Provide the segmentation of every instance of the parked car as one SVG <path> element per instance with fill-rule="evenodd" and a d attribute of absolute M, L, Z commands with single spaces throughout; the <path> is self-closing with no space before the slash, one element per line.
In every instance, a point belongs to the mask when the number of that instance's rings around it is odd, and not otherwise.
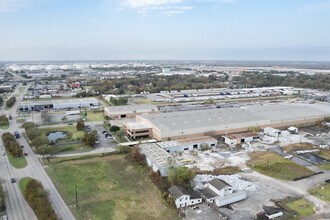
<path fill-rule="evenodd" d="M 1 155 L 2 153 L 2 156 L 6 155 L 6 152 L 4 151 L 2 151 Z"/>
<path fill-rule="evenodd" d="M 100 141 L 98 140 L 95 141 L 96 144 L 100 144 Z"/>
<path fill-rule="evenodd" d="M 28 156 L 28 153 L 24 153 L 25 156 Z"/>
<path fill-rule="evenodd" d="M 21 148 L 24 148 L 23 144 L 22 146 L 21 144 Z"/>
<path fill-rule="evenodd" d="M 70 125 L 74 125 L 71 123 L 67 124 Z"/>
<path fill-rule="evenodd" d="M 104 134 L 109 132 L 105 130 L 102 132 Z"/>
<path fill-rule="evenodd" d="M 112 138 L 112 135 L 110 134 L 105 134 L 105 137 L 108 139 Z"/>
<path fill-rule="evenodd" d="M 15 183 L 16 181 L 16 179 L 15 178 L 11 178 L 11 183 Z"/>

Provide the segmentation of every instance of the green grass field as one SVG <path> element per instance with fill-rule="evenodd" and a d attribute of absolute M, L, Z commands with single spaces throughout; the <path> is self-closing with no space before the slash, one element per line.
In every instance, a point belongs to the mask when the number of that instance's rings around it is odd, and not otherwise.
<path fill-rule="evenodd" d="M 141 168 L 137 168 L 124 158 L 124 155 L 112 155 L 101 157 L 84 157 L 73 160 L 69 158 L 52 158 L 46 170 L 63 198 L 74 215 L 78 219 L 137 219 L 176 219 L 177 214 L 175 208 L 169 208 L 161 198 L 161 193 L 148 178 L 148 174 Z M 78 201 L 79 209 L 75 208 L 74 184 L 78 189 Z"/>
<path fill-rule="evenodd" d="M 103 112 L 99 112 L 87 111 L 86 121 L 88 122 L 97 121 L 103 121 L 104 119 L 104 114 Z M 81 118 L 84 117 L 85 117 L 84 114 L 84 112 L 81 113 Z"/>
<path fill-rule="evenodd" d="M 324 183 L 317 187 L 310 190 L 309 189 L 310 194 L 311 194 L 325 201 L 330 202 L 330 184 L 328 183 Z"/>
<path fill-rule="evenodd" d="M 44 135 L 46 135 L 51 132 L 61 131 L 64 132 L 69 132 L 71 135 L 71 137 L 67 139 L 73 139 L 82 138 L 84 134 L 84 131 L 77 131 L 77 130 L 76 126 L 66 126 L 64 127 L 60 127 L 44 128 L 40 128 L 40 129 Z"/>
<path fill-rule="evenodd" d="M 8 125 L 1 125 L 0 128 L 1 129 L 5 130 L 9 128 L 10 127 L 9 123 Z"/>
<path fill-rule="evenodd" d="M 23 168 L 27 166 L 27 162 L 25 156 L 17 157 L 19 158 L 13 157 L 6 149 L 6 153 L 8 157 L 10 164 L 14 167 L 18 169 Z"/>
<path fill-rule="evenodd" d="M 22 93 L 24 91 L 25 87 L 26 86 L 21 86 L 23 87 L 19 87 L 19 93 Z"/>
<path fill-rule="evenodd" d="M 62 146 L 55 146 L 51 147 L 54 148 L 54 152 L 52 152 L 56 154 L 60 153 L 62 154 L 69 153 L 80 153 L 90 151 L 94 149 L 93 147 L 89 146 L 87 146 L 83 143 L 79 144 L 70 144 Z M 61 143 L 60 141 L 59 143 Z"/>
<path fill-rule="evenodd" d="M 19 185 L 20 189 L 24 197 L 24 193 L 26 188 L 26 184 L 31 180 L 33 179 L 29 177 L 25 177 L 21 179 L 20 178 Z"/>
<path fill-rule="evenodd" d="M 6 111 L 11 110 L 12 107 L 7 107 L 6 105 L 5 109 Z"/>
<path fill-rule="evenodd" d="M 285 204 L 285 205 L 294 210 L 298 212 L 296 219 L 300 219 L 300 218 L 308 216 L 314 214 L 314 206 L 306 201 L 307 200 L 302 199 L 298 199 L 298 200 L 293 201 Z"/>
<path fill-rule="evenodd" d="M 303 166 L 299 165 L 276 154 L 271 152 L 265 151 L 261 151 L 263 152 L 259 152 L 248 154 L 252 158 L 248 163 L 249 166 L 255 170 L 265 175 L 275 178 L 285 180 L 292 180 L 299 177 L 313 174 L 314 172 L 310 170 Z"/>

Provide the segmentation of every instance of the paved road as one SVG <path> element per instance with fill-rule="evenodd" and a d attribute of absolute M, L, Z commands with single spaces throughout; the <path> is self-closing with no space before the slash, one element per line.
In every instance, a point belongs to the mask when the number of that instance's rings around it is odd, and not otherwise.
<path fill-rule="evenodd" d="M 45 189 L 49 190 L 49 198 L 56 213 L 61 219 L 65 219 L 71 220 L 75 219 L 71 212 L 58 192 L 50 179 L 45 171 L 38 158 L 33 152 L 28 144 L 25 139 L 21 136 L 18 140 L 19 144 L 24 146 L 24 152 L 29 153 L 26 157 L 28 165 L 22 169 L 16 169 L 12 167 L 9 163 L 7 156 L 1 158 L 1 170 L 0 168 L 1 176 L 5 178 L 4 188 L 8 193 L 8 198 L 6 201 L 6 205 L 9 218 L 12 219 L 22 220 L 27 219 L 36 219 L 35 215 L 23 197 L 18 186 L 18 183 L 12 184 L 9 182 L 11 177 L 15 177 L 17 179 L 17 183 L 21 178 L 28 176 L 36 179 L 40 181 L 43 185 Z M 24 94 L 28 88 L 28 85 L 22 94 L 18 97 L 16 102 L 14 106 L 11 110 L 5 112 L 7 115 L 12 114 L 13 118 L 10 122 L 10 128 L 5 131 L 1 131 L 1 134 L 8 131 L 12 132 L 16 130 L 21 134 L 23 131 L 23 129 L 19 128 L 16 121 L 16 110 Z M 18 94 L 18 86 L 13 95 Z"/>

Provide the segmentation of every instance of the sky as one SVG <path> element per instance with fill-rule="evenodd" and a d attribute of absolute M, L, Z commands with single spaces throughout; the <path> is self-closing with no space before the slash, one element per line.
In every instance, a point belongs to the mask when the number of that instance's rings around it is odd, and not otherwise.
<path fill-rule="evenodd" d="M 0 0 L 0 61 L 51 60 L 285 60 L 330 61 L 330 0 Z"/>

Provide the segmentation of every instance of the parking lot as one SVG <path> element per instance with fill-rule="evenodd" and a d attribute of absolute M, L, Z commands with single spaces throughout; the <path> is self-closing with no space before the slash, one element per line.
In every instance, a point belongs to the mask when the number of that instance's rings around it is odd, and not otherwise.
<path fill-rule="evenodd" d="M 98 140 L 101 142 L 98 144 L 96 144 L 96 148 L 107 148 L 111 147 L 112 148 L 116 148 L 116 142 L 112 139 L 114 138 L 107 139 L 103 133 L 106 129 L 105 128 L 103 125 L 90 125 L 91 129 L 92 130 L 96 130 L 98 133 L 97 141 Z"/>

